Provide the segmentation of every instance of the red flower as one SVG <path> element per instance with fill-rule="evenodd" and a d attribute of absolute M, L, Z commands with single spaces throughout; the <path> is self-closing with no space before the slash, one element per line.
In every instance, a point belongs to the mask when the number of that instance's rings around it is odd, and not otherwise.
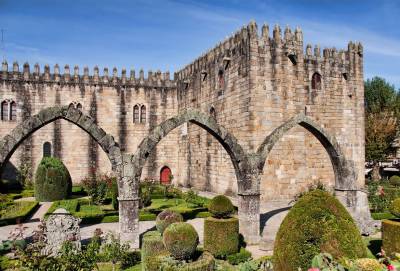
<path fill-rule="evenodd" d="M 395 267 L 392 265 L 390 264 L 386 266 L 387 268 L 387 270 L 394 271 L 395 271 Z"/>

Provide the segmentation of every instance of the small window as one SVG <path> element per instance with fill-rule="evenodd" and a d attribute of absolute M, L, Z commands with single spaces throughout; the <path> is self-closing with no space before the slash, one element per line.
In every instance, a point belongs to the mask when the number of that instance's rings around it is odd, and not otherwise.
<path fill-rule="evenodd" d="M 17 117 L 16 104 L 13 100 L 10 104 L 10 120 L 15 121 Z"/>
<path fill-rule="evenodd" d="M 82 110 L 82 104 L 80 103 L 79 102 L 76 106 L 76 107 L 78 110 Z"/>
<path fill-rule="evenodd" d="M 45 142 L 43 145 L 43 157 L 51 157 L 51 143 L 49 142 Z"/>
<path fill-rule="evenodd" d="M 312 89 L 315 90 L 321 90 L 321 75 L 318 73 L 314 73 L 312 77 L 312 83 L 311 81 Z"/>
<path fill-rule="evenodd" d="M 6 121 L 8 121 L 9 117 L 7 116 L 9 116 L 8 111 L 9 113 L 8 103 L 7 101 L 3 101 L 1 104 L 1 120 Z"/>
<path fill-rule="evenodd" d="M 214 107 L 212 106 L 209 111 L 210 111 L 210 114 L 215 120 L 216 116 L 216 112 Z"/>
<path fill-rule="evenodd" d="M 140 118 L 140 122 L 142 123 L 146 123 L 146 106 L 144 105 L 141 106 Z"/>
<path fill-rule="evenodd" d="M 139 115 L 139 105 L 135 105 L 133 109 L 133 122 L 135 123 L 139 123 L 140 120 Z"/>
<path fill-rule="evenodd" d="M 223 90 L 224 88 L 225 82 L 224 77 L 224 73 L 222 69 L 221 68 L 218 72 L 218 88 L 219 90 Z"/>

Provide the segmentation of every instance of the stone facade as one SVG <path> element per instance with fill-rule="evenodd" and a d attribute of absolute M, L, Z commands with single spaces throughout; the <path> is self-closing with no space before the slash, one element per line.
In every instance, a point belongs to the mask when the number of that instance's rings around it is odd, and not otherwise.
<path fill-rule="evenodd" d="M 32 115 L 47 107 L 63 108 L 57 118 L 37 126 L 42 128 L 21 138 L 2 141 L 0 145 L 3 167 L 8 160 L 17 168 L 24 162 L 30 162 L 34 169 L 42 158 L 44 142 L 51 142 L 53 155 L 60 157 L 69 169 L 75 183 L 99 168 L 102 172 L 114 170 L 120 179 L 121 233 L 125 233 L 127 239 L 138 241 L 137 232 L 138 181 L 145 178 L 159 179 L 161 167 L 169 166 L 174 176 L 173 182 L 177 185 L 238 196 L 241 230 L 252 244 L 258 241 L 260 201 L 291 199 L 310 184 L 319 181 L 336 190 L 340 198 L 356 218 L 361 217 L 366 221 L 369 214 L 360 190 L 364 187 L 364 118 L 363 45 L 350 42 L 346 51 L 328 47 L 321 52 L 319 46 L 304 45 L 301 30 L 281 29 L 276 25 L 270 38 L 268 25 L 262 26 L 260 35 L 256 23 L 251 23 L 173 75 L 171 80 L 169 73 L 149 72 L 146 79 L 142 70 L 137 78 L 133 70 L 127 75 L 125 69 L 119 75 L 116 69 L 109 75 L 106 68 L 101 76 L 97 67 L 91 75 L 86 67 L 81 76 L 77 66 L 72 73 L 67 65 L 62 75 L 57 64 L 51 74 L 48 65 L 42 74 L 36 64 L 32 74 L 27 63 L 21 72 L 16 62 L 9 72 L 8 64 L 4 62 L 0 80 L 0 97 L 7 115 L 3 115 L 0 136 L 10 133 L 17 123 L 29 121 Z M 84 116 L 109 134 L 115 147 L 110 149 L 86 127 L 82 130 L 81 120 Z M 80 118 L 72 121 L 66 115 L 81 112 Z M 16 121 L 13 113 L 13 100 L 16 104 Z"/>

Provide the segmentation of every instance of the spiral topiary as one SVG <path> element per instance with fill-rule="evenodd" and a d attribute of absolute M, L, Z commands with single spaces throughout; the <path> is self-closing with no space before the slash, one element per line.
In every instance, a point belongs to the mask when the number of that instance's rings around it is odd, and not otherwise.
<path fill-rule="evenodd" d="M 208 206 L 210 213 L 212 213 L 213 217 L 218 218 L 226 218 L 233 214 L 234 210 L 234 206 L 229 198 L 223 195 L 218 195 L 213 198 L 210 202 Z"/>
<path fill-rule="evenodd" d="M 394 175 L 391 178 L 390 176 L 389 183 L 392 185 L 397 187 L 400 186 L 400 176 Z"/>
<path fill-rule="evenodd" d="M 178 260 L 187 260 L 191 258 L 195 251 L 199 242 L 199 238 L 197 233 L 194 227 L 188 223 L 182 222 L 177 222 L 168 226 L 165 230 L 163 234 L 163 241 L 166 248 L 169 252 L 171 256 Z"/>
<path fill-rule="evenodd" d="M 62 161 L 56 158 L 52 157 L 43 157 L 36 171 L 35 180 L 35 197 L 37 201 L 52 201 L 65 199 L 71 194 L 72 190 L 72 184 L 71 177 L 68 170 L 62 162 Z"/>
<path fill-rule="evenodd" d="M 339 259 L 345 257 L 351 259 L 355 259 L 365 257 L 367 250 L 362 240 L 361 235 L 357 227 L 352 218 L 344 206 L 332 195 L 325 191 L 317 189 L 307 193 L 301 197 L 291 209 L 280 226 L 274 245 L 274 271 L 297 271 L 300 267 L 303 271 L 307 269 L 314 256 L 320 253 L 328 253 L 332 255 L 334 259 Z"/>
<path fill-rule="evenodd" d="M 183 219 L 182 215 L 174 211 L 170 210 L 163 210 L 162 212 L 157 215 L 156 222 L 156 227 L 158 231 L 162 234 L 169 225 L 176 222 L 181 222 L 184 220 Z"/>

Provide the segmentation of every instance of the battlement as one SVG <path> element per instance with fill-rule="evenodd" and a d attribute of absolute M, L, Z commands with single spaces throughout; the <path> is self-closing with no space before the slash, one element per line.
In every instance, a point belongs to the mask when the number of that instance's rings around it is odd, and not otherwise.
<path fill-rule="evenodd" d="M 165 88 L 174 87 L 175 83 L 170 78 L 170 72 L 164 72 L 158 71 L 156 72 L 148 71 L 147 78 L 145 78 L 143 69 L 139 70 L 139 76 L 136 78 L 136 71 L 132 68 L 128 77 L 127 72 L 123 67 L 120 76 L 116 67 L 112 68 L 112 74 L 110 74 L 108 68 L 104 68 L 102 76 L 99 72 L 99 69 L 96 65 L 93 70 L 93 74 L 89 74 L 89 69 L 86 65 L 83 69 L 83 74 L 80 74 L 80 70 L 78 66 L 74 66 L 72 75 L 70 65 L 65 65 L 63 74 L 60 73 L 60 68 L 58 64 L 55 65 L 53 69 L 53 73 L 50 72 L 50 66 L 45 64 L 43 73 L 40 72 L 40 67 L 37 63 L 34 65 L 33 74 L 30 70 L 30 66 L 27 62 L 23 66 L 23 70 L 21 71 L 17 62 L 14 62 L 10 70 L 7 61 L 3 61 L 2 66 L 2 70 L 0 74 L 0 80 L 34 82 L 69 84 L 103 85 L 116 86 L 132 86 L 158 88 Z"/>
<path fill-rule="evenodd" d="M 243 26 L 240 30 L 228 37 L 213 48 L 204 53 L 190 64 L 175 73 L 174 79 L 179 80 L 184 80 L 196 73 L 200 72 L 204 73 L 208 67 L 222 60 L 229 60 L 239 57 L 249 57 L 252 46 L 257 45 L 261 52 L 269 50 L 271 54 L 275 56 L 279 55 L 289 57 L 292 61 L 303 60 L 305 64 L 312 62 L 316 64 L 324 62 L 329 63 L 339 64 L 347 69 L 351 68 L 350 62 L 354 60 L 350 55 L 356 55 L 362 58 L 363 54 L 363 46 L 359 43 L 349 42 L 347 50 L 338 50 L 335 48 L 323 48 L 321 53 L 321 49 L 319 45 L 315 45 L 314 48 L 308 43 L 304 49 L 303 42 L 303 34 L 301 28 L 297 27 L 293 30 L 287 25 L 282 36 L 282 28 L 278 25 L 275 25 L 272 32 L 272 36 L 270 36 L 270 28 L 268 24 L 263 24 L 260 33 L 256 24 L 253 20 L 247 26 Z"/>

